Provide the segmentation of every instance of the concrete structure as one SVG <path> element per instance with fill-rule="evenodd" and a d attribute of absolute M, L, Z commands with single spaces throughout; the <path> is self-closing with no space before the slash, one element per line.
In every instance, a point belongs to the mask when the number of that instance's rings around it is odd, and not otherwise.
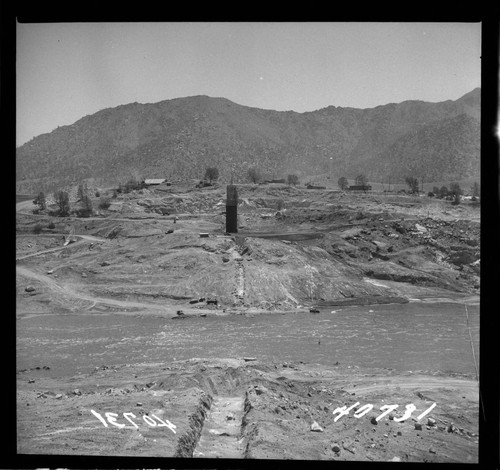
<path fill-rule="evenodd" d="M 237 212 L 238 198 L 237 189 L 235 185 L 231 184 L 227 186 L 226 211 L 226 233 L 238 233 L 237 222 Z"/>

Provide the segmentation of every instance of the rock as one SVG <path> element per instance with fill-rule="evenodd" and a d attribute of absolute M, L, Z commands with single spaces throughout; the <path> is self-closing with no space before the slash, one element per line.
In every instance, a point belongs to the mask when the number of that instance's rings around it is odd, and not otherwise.
<path fill-rule="evenodd" d="M 339 453 L 341 449 L 339 445 L 337 444 L 333 444 L 331 448 L 333 452 L 338 453 Z"/>
<path fill-rule="evenodd" d="M 429 452 L 435 454 L 436 452 L 436 450 L 432 447 L 430 447 L 429 450 Z"/>
<path fill-rule="evenodd" d="M 87 276 L 87 274 L 83 272 L 82 271 L 81 276 L 82 278 L 86 278 Z"/>
<path fill-rule="evenodd" d="M 391 461 L 394 462 L 401 462 L 401 458 L 396 456 L 392 458 Z"/>
<path fill-rule="evenodd" d="M 144 405 L 140 402 L 138 402 L 137 401 L 136 406 L 141 407 Z"/>
<path fill-rule="evenodd" d="M 378 422 L 377 422 L 375 417 L 372 417 L 370 421 L 372 423 L 370 424 L 377 425 L 378 425 Z"/>
<path fill-rule="evenodd" d="M 311 425 L 311 426 L 310 430 L 316 432 L 323 432 L 323 427 L 322 429 L 316 421 L 314 421 Z"/>
<path fill-rule="evenodd" d="M 34 292 L 36 290 L 33 286 L 29 285 L 31 286 L 27 286 L 25 289 L 26 292 Z"/>
<path fill-rule="evenodd" d="M 62 394 L 58 394 L 54 397 L 57 399 L 62 399 L 63 397 L 63 395 Z"/>
<path fill-rule="evenodd" d="M 74 395 L 78 395 L 78 396 L 82 395 L 81 391 L 79 389 L 75 389 L 73 392 Z"/>
<path fill-rule="evenodd" d="M 427 424 L 430 426 L 436 426 L 436 420 L 435 420 L 432 418 L 428 418 L 428 420 Z"/>
<path fill-rule="evenodd" d="M 226 263 L 230 261 L 230 258 L 225 256 L 223 256 L 222 259 L 223 262 Z"/>
<path fill-rule="evenodd" d="M 415 430 L 417 430 L 421 431 L 422 429 L 422 424 L 420 423 L 415 423 Z"/>

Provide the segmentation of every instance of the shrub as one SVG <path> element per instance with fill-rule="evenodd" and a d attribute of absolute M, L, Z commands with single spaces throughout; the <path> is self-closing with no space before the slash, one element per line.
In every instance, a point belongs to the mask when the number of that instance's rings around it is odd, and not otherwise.
<path fill-rule="evenodd" d="M 110 200 L 107 198 L 102 198 L 99 203 L 98 207 L 100 208 L 98 209 L 108 209 L 111 204 Z"/>
<path fill-rule="evenodd" d="M 295 186 L 299 184 L 299 179 L 297 175 L 293 174 L 289 174 L 287 177 L 287 181 L 288 185 L 292 185 Z"/>
<path fill-rule="evenodd" d="M 41 224 L 39 223 L 37 223 L 33 228 L 33 233 L 38 234 L 40 234 L 41 233 L 43 228 Z"/>
<path fill-rule="evenodd" d="M 205 174 L 204 179 L 211 181 L 209 182 L 211 183 L 219 178 L 219 170 L 215 167 L 208 167 L 206 170 Z"/>
<path fill-rule="evenodd" d="M 51 221 L 48 225 L 48 228 L 51 229 L 55 229 L 55 224 L 52 222 Z"/>

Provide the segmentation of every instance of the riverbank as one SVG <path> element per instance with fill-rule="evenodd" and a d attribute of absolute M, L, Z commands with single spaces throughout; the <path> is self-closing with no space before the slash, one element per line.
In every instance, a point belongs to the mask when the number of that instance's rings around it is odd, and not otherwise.
<path fill-rule="evenodd" d="M 463 374 L 424 374 L 418 371 L 402 373 L 387 369 L 366 369 L 340 364 L 328 367 L 307 363 L 260 362 L 251 358 L 207 360 L 207 359 L 97 367 L 92 373 L 57 379 L 43 378 L 43 372 L 35 370 L 18 373 L 18 452 L 27 454 L 178 457 L 427 462 L 477 462 L 478 432 L 478 383 Z M 412 404 L 415 408 L 408 419 L 401 419 Z M 399 405 L 382 417 L 386 405 Z M 351 409 L 342 417 L 334 410 Z"/>

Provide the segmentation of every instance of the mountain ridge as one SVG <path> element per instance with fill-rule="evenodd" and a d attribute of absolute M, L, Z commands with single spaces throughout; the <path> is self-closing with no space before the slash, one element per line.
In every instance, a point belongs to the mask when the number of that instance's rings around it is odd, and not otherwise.
<path fill-rule="evenodd" d="M 342 176 L 353 177 L 360 173 L 366 174 L 369 179 L 403 178 L 411 166 L 413 173 L 441 180 L 445 174 L 451 178 L 477 176 L 479 172 L 479 151 L 480 87 L 457 99 L 434 103 L 417 100 L 410 100 L 363 109 L 328 106 L 315 111 L 304 112 L 268 110 L 240 105 L 225 98 L 200 95 L 143 104 L 135 102 L 104 109 L 81 118 L 71 125 L 60 127 L 49 133 L 39 135 L 16 149 L 16 188 L 18 192 L 46 191 L 92 179 L 102 184 L 114 184 L 127 177 L 165 177 L 177 179 L 200 179 L 207 166 L 217 166 L 223 180 L 244 181 L 249 166 L 257 166 L 270 177 L 284 177 L 289 173 L 295 173 L 302 177 L 327 171 L 334 179 Z M 442 145 L 442 141 L 453 142 L 456 158 Z M 428 154 L 435 156 L 433 161 L 421 157 Z M 456 165 L 456 172 L 443 171 Z M 409 150 L 409 156 L 398 153 Z M 409 162 L 410 157 L 419 161 Z"/>

